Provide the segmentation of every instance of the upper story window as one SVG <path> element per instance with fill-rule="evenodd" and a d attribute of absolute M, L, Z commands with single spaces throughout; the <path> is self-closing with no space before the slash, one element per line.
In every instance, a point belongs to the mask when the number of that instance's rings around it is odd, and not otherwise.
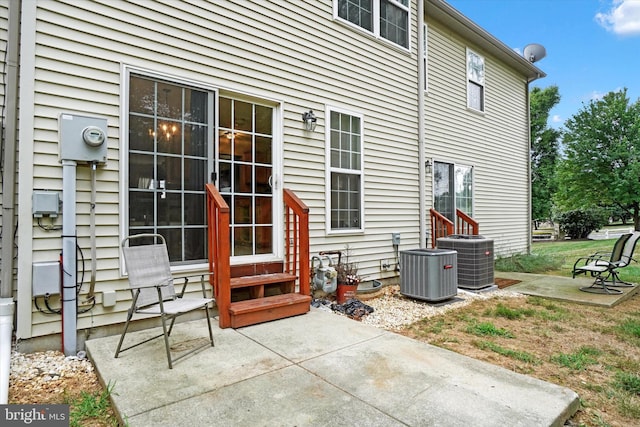
<path fill-rule="evenodd" d="M 467 50 L 467 83 L 468 87 L 467 92 L 467 106 L 472 109 L 480 111 L 484 111 L 485 107 L 484 102 L 485 68 L 485 62 L 483 57 L 468 49 Z"/>
<path fill-rule="evenodd" d="M 337 16 L 375 35 L 408 49 L 409 45 L 409 0 L 334 0 L 334 10 L 337 10 Z"/>
<path fill-rule="evenodd" d="M 333 110 L 328 113 L 329 133 L 327 147 L 327 156 L 328 164 L 327 175 L 330 203 L 328 207 L 328 214 L 330 218 L 330 231 L 360 231 L 364 228 L 362 219 L 363 213 L 363 157 L 362 116 Z"/>

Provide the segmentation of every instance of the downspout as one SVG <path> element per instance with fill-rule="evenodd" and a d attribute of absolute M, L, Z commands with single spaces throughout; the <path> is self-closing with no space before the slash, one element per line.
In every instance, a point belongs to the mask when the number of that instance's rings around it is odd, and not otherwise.
<path fill-rule="evenodd" d="M 531 156 L 532 148 L 530 114 L 530 99 L 529 92 L 531 79 L 528 79 L 525 86 L 526 94 L 527 115 L 526 119 L 528 132 L 528 151 L 527 155 L 528 175 L 529 182 L 528 189 L 528 211 L 527 234 L 528 235 L 526 253 L 530 255 L 532 248 L 532 177 Z"/>
<path fill-rule="evenodd" d="M 427 219 L 426 210 L 426 172 L 425 133 L 425 75 L 424 52 L 423 46 L 424 38 L 424 15 L 425 11 L 424 4 L 425 0 L 418 0 L 417 20 L 418 26 L 418 43 L 417 54 L 418 62 L 417 66 L 418 74 L 418 148 L 419 196 L 419 247 L 424 249 L 427 245 L 427 238 L 426 223 Z"/>
<path fill-rule="evenodd" d="M 8 404 L 9 374 L 14 312 L 13 289 L 15 217 L 15 186 L 17 134 L 18 66 L 18 56 L 20 29 L 20 20 L 21 0 L 9 1 L 8 10 L 8 21 L 6 70 L 6 88 L 5 97 L 6 107 L 4 149 L 2 185 L 2 236 L 0 284 L 0 404 Z"/>
<path fill-rule="evenodd" d="M 527 244 L 527 254 L 530 254 L 532 249 L 532 189 L 531 174 L 532 170 L 531 163 L 531 152 L 532 148 L 531 133 L 530 104 L 530 83 L 541 77 L 539 75 L 531 78 L 527 78 L 525 89 L 527 110 L 526 119 L 528 134 L 527 132 L 528 148 L 527 159 L 529 183 L 527 192 L 528 192 L 528 217 L 527 231 L 528 235 Z"/>
<path fill-rule="evenodd" d="M 62 284 L 62 335 L 63 351 L 66 356 L 75 355 L 77 351 L 77 294 L 76 290 L 77 282 L 76 245 L 77 245 L 76 234 L 76 161 L 62 159 L 63 175 L 63 194 L 62 215 L 63 219 L 62 230 L 62 273 L 63 277 Z"/>

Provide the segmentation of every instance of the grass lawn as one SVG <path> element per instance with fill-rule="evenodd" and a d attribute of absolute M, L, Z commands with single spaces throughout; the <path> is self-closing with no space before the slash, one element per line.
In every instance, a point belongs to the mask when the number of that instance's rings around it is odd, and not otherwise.
<path fill-rule="evenodd" d="M 537 297 L 505 298 L 499 297 L 476 301 L 469 305 L 439 316 L 423 319 L 397 332 L 496 365 L 572 389 L 580 396 L 581 407 L 568 425 L 577 426 L 640 426 L 640 293 L 612 308 L 576 304 Z M 571 270 L 576 259 L 600 251 L 610 252 L 616 239 L 594 241 L 571 241 L 534 243 L 532 256 L 511 257 L 501 260 L 515 271 L 520 271 L 571 276 Z M 621 279 L 640 284 L 640 267 L 635 263 L 620 271 Z M 508 273 L 497 267 L 500 277 L 508 278 Z"/>

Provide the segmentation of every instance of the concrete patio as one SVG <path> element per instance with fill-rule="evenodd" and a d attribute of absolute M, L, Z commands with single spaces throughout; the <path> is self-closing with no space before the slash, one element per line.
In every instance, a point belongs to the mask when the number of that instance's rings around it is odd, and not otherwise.
<path fill-rule="evenodd" d="M 568 301 L 595 306 L 612 307 L 626 300 L 636 294 L 639 289 L 637 286 L 631 287 L 619 287 L 623 294 L 599 294 L 580 291 L 580 287 L 590 286 L 594 280 L 593 278 L 581 276 L 574 279 L 565 277 L 537 274 L 519 273 L 513 273 L 499 273 L 502 275 L 521 282 L 510 287 L 507 289 L 527 295 L 535 296 L 564 301 Z"/>
<path fill-rule="evenodd" d="M 337 425 L 388 426 L 561 426 L 579 407 L 578 396 L 573 391 L 324 311 L 312 309 L 309 314 L 237 329 L 220 329 L 214 325 L 215 348 L 209 347 L 177 363 L 172 370 L 168 369 L 162 341 L 157 340 L 125 352 L 117 360 L 113 356 L 119 335 L 86 341 L 86 347 L 102 381 L 113 386 L 112 405 L 122 420 L 132 426 L 193 426 L 198 425 L 253 426 L 287 425 L 296 426 Z M 525 294 L 608 307 L 612 307 L 633 296 L 639 288 L 625 288 L 622 295 L 602 295 L 583 292 L 578 288 L 591 284 L 591 278 L 575 279 L 543 275 L 508 273 L 508 278 L 521 281 L 507 289 Z M 173 350 L 187 349 L 200 343 L 207 334 L 205 319 L 178 324 L 172 336 Z M 128 339 L 143 339 L 158 333 L 158 328 L 131 333 Z"/>
<path fill-rule="evenodd" d="M 168 369 L 162 341 L 157 340 L 124 353 L 116 360 L 113 355 L 119 336 L 114 336 L 87 341 L 86 347 L 102 381 L 113 386 L 113 407 L 129 426 L 185 426 L 206 425 L 242 426 L 292 425 L 433 426 L 561 426 L 579 407 L 578 397 L 573 391 L 333 314 L 313 309 L 310 314 L 237 329 L 214 329 L 215 347 L 206 349 L 177 363 L 172 371 Z M 526 294 L 612 307 L 636 293 L 638 288 L 627 288 L 622 295 L 599 295 L 582 292 L 577 289 L 590 283 L 591 279 L 508 273 L 509 277 L 522 281 L 508 289 Z M 174 349 L 187 348 L 200 342 L 206 334 L 206 321 L 199 320 L 177 325 L 173 335 Z M 131 339 L 152 336 L 156 329 L 131 333 Z"/>

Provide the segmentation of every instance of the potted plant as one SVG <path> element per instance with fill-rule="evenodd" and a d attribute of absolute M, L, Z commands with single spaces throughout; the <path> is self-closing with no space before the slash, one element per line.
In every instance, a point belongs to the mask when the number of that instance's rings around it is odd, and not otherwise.
<path fill-rule="evenodd" d="M 358 274 L 358 264 L 350 260 L 349 248 L 347 247 L 344 256 L 344 260 L 341 259 L 336 267 L 337 277 L 337 300 L 338 304 L 343 304 L 350 299 L 355 298 L 357 293 L 357 288 L 362 278 Z"/>

